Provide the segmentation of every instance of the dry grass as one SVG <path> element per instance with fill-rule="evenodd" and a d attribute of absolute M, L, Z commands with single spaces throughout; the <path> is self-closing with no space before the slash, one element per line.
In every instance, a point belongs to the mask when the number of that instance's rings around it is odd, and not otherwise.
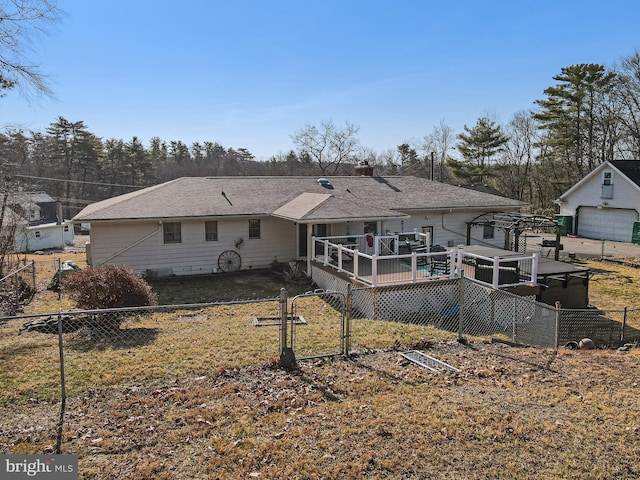
<path fill-rule="evenodd" d="M 632 309 L 636 309 L 640 308 L 640 304 L 638 296 L 640 281 L 640 268 L 633 267 L 606 261 L 591 260 L 582 263 L 591 269 L 592 275 L 589 284 L 589 294 L 590 302 L 601 309 L 608 310 L 621 310 L 625 307 Z"/>
<path fill-rule="evenodd" d="M 70 399 L 63 444 L 66 452 L 79 454 L 81 478 L 175 479 L 236 478 L 488 478 L 636 478 L 640 473 L 640 401 L 637 394 L 640 372 L 638 351 L 622 354 L 598 351 L 556 352 L 480 344 L 471 349 L 454 343 L 436 342 L 422 347 L 434 356 L 460 368 L 462 373 L 438 376 L 403 360 L 396 352 L 376 352 L 341 360 L 301 362 L 299 371 L 291 373 L 268 367 L 224 368 L 212 374 L 151 381 L 129 381 L 109 389 L 89 391 Z M 15 419 L 4 426 L 0 440 L 4 451 L 28 453 L 48 450 L 56 414 L 52 405 L 39 403 L 10 409 Z M 27 414 L 39 419 L 36 425 L 25 418 Z"/>
<path fill-rule="evenodd" d="M 90 339 L 77 334 L 66 337 L 67 379 L 69 394 L 63 450 L 80 456 L 80 478 L 88 479 L 329 478 L 639 478 L 640 449 L 640 351 L 554 351 L 514 348 L 477 341 L 468 348 L 452 340 L 456 335 L 417 326 L 356 320 L 353 326 L 354 347 L 362 352 L 349 359 L 301 361 L 298 371 L 289 373 L 272 367 L 277 355 L 277 327 L 253 327 L 253 316 L 277 316 L 277 303 L 269 302 L 188 311 L 156 313 L 127 323 L 128 336 L 111 341 Z M 5 419 L 0 430 L 0 453 L 35 453 L 51 451 L 58 411 L 57 341 L 54 336 L 38 334 L 16 335 L 20 321 L 0 327 L 0 414 Z M 602 308 L 634 307 L 639 270 L 597 262 L 591 266 L 608 270 L 594 274 L 590 291 L 591 302 Z M 299 351 L 338 351 L 338 316 L 326 303 L 317 299 L 301 304 L 298 312 L 311 322 L 296 329 Z M 458 374 L 436 375 L 403 359 L 396 351 L 416 347 L 462 370 Z M 41 313 L 60 301 L 54 293 L 30 307 Z"/>

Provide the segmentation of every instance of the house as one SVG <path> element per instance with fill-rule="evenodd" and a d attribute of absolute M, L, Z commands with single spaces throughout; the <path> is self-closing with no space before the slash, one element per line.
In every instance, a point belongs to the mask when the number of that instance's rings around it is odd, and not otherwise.
<path fill-rule="evenodd" d="M 62 248 L 67 245 L 73 245 L 74 239 L 73 226 L 71 222 L 60 220 L 58 204 L 54 199 L 44 192 L 20 192 L 15 194 L 7 195 L 5 213 L 1 223 L 4 231 L 10 231 L 14 238 L 15 251 L 21 253 L 41 250 Z"/>
<path fill-rule="evenodd" d="M 30 252 L 53 249 L 60 249 L 74 244 L 74 237 L 73 224 L 68 221 L 60 223 L 46 223 L 33 226 L 25 224 L 18 226 L 15 235 L 16 252 Z"/>
<path fill-rule="evenodd" d="M 88 261 L 95 266 L 111 263 L 126 264 L 136 273 L 155 276 L 201 274 L 227 270 L 267 268 L 275 262 L 309 259 L 314 237 L 413 232 L 429 233 L 433 243 L 451 246 L 467 242 L 468 230 L 466 222 L 484 212 L 518 211 L 525 204 L 510 199 L 411 176 L 373 176 L 370 168 L 362 175 L 320 178 L 307 176 L 285 177 L 186 177 L 91 204 L 73 218 L 73 222 L 91 224 Z M 471 237 L 474 243 L 499 246 L 505 242 L 489 228 L 473 229 Z"/>
<path fill-rule="evenodd" d="M 20 192 L 8 195 L 7 200 L 7 206 L 16 214 L 24 219 L 31 226 L 42 224 L 55 223 L 60 223 L 61 217 L 59 214 L 58 202 L 45 192 L 41 191 L 35 192 Z"/>
<path fill-rule="evenodd" d="M 625 242 L 631 242 L 634 225 L 639 219 L 640 201 L 640 161 L 636 160 L 605 161 L 566 192 L 556 201 L 560 206 L 560 216 L 567 226 L 567 233 L 573 233 L 588 238 L 609 240 Z"/>

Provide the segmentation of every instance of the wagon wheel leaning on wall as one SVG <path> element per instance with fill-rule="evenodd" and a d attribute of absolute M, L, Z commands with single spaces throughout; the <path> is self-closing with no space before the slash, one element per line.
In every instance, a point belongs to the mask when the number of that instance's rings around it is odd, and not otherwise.
<path fill-rule="evenodd" d="M 224 250 L 218 258 L 218 266 L 222 272 L 233 272 L 239 270 L 241 266 L 241 258 L 239 254 L 235 251 L 231 250 Z"/>

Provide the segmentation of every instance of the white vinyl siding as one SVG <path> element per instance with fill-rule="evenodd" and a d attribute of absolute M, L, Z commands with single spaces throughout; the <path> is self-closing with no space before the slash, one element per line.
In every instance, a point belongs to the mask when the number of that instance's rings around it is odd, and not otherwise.
<path fill-rule="evenodd" d="M 452 246 L 465 245 L 467 240 L 467 223 L 483 212 L 479 210 L 450 212 L 415 211 L 405 212 L 413 216 L 410 218 L 389 220 L 382 223 L 382 232 L 397 233 L 410 233 L 415 229 L 419 232 L 425 223 L 433 224 L 433 244 L 448 247 Z M 494 238 L 484 238 L 484 228 L 480 227 L 471 228 L 471 244 L 493 246 L 501 248 L 504 246 L 504 233 L 501 229 L 494 230 Z M 357 229 L 351 228 L 351 232 L 357 232 Z"/>
<path fill-rule="evenodd" d="M 602 206 L 611 209 L 637 209 L 640 204 L 640 188 L 621 175 L 614 175 L 612 178 L 613 186 L 612 197 L 605 199 L 601 198 L 602 188 L 604 178 L 602 172 L 598 172 L 590 177 L 577 189 L 560 204 L 560 215 L 564 215 L 575 216 L 581 208 Z"/>
<path fill-rule="evenodd" d="M 564 199 L 560 204 L 560 215 L 574 216 L 574 225 L 578 225 L 576 233 L 587 238 L 631 242 L 633 222 L 638 220 L 638 210 L 640 210 L 640 190 L 637 185 L 630 181 L 623 175 L 619 174 L 604 164 L 603 166 L 586 177 L 580 185 L 568 195 Z M 610 194 L 603 196 L 603 187 L 611 187 Z"/>
<path fill-rule="evenodd" d="M 235 250 L 242 258 L 242 269 L 269 268 L 274 260 L 287 262 L 296 258 L 296 228 L 293 223 L 278 219 L 264 218 L 261 222 L 261 242 L 243 242 L 239 247 L 235 247 L 239 238 L 248 238 L 247 219 L 218 220 L 218 242 L 206 242 L 203 236 L 204 220 L 181 220 L 182 244 L 164 244 L 162 230 L 156 221 L 137 224 L 123 222 L 113 223 L 92 222 L 91 247 L 93 264 L 97 266 L 104 263 L 127 264 L 137 273 L 144 273 L 148 270 L 154 270 L 162 274 L 186 275 L 211 273 L 217 266 L 217 258 L 224 250 Z"/>
<path fill-rule="evenodd" d="M 65 223 L 61 225 L 51 223 L 30 227 L 26 225 L 20 226 L 16 229 L 15 236 L 15 247 L 17 252 L 34 251 L 55 248 L 62 248 L 66 245 L 73 245 L 74 239 L 73 229 L 69 228 L 69 224 Z"/>

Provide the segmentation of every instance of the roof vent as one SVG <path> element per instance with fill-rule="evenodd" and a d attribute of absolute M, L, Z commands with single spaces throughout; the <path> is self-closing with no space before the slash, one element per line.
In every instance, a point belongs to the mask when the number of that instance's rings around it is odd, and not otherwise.
<path fill-rule="evenodd" d="M 333 189 L 333 187 L 328 179 L 323 177 L 318 179 L 317 182 L 319 184 L 323 187 L 329 189 Z"/>

